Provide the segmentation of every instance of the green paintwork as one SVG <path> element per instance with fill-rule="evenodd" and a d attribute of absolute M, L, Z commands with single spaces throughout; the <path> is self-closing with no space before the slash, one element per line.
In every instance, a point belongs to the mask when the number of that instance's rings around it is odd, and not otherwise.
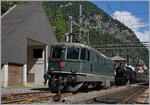
<path fill-rule="evenodd" d="M 60 45 L 65 48 L 65 50 L 63 54 L 63 57 L 60 59 L 50 59 L 49 68 L 54 68 L 55 71 L 70 72 L 72 70 L 76 70 L 77 73 L 83 73 L 99 75 L 110 76 L 114 76 L 114 62 L 107 57 L 106 57 L 102 54 L 97 51 L 96 51 L 91 48 L 91 49 L 79 45 L 77 48 L 80 48 L 80 52 L 82 48 L 86 48 L 86 50 L 90 51 L 90 59 L 89 61 L 85 60 L 81 60 L 80 58 L 77 60 L 69 60 L 69 59 L 67 60 L 65 55 L 66 53 L 66 47 L 69 45 Z M 60 61 L 64 61 L 65 63 L 65 67 L 63 68 L 59 68 L 59 63 Z M 99 60 L 96 59 L 99 58 Z M 57 46 L 56 44 L 55 46 Z"/>

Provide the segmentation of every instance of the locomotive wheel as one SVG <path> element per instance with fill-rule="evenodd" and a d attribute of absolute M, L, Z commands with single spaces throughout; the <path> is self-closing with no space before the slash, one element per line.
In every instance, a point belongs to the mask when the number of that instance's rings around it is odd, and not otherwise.
<path fill-rule="evenodd" d="M 79 92 L 80 90 L 86 92 L 88 92 L 88 83 L 86 81 L 81 88 L 80 87 Z"/>
<path fill-rule="evenodd" d="M 53 100 L 58 102 L 59 101 L 61 100 L 61 96 L 58 92 L 54 97 L 53 95 Z"/>
<path fill-rule="evenodd" d="M 97 83 L 95 81 L 93 84 L 93 88 L 96 89 L 97 85 Z"/>
<path fill-rule="evenodd" d="M 100 90 L 100 83 L 95 83 L 97 85 L 94 87 L 96 90 Z"/>
<path fill-rule="evenodd" d="M 49 89 L 54 92 L 58 92 L 59 89 L 57 84 L 51 84 L 51 82 L 49 80 L 48 85 Z"/>
<path fill-rule="evenodd" d="M 124 83 L 124 79 L 122 78 L 123 79 L 118 78 L 120 79 L 116 78 L 115 81 L 115 85 L 120 86 L 118 85 L 123 85 Z"/>
<path fill-rule="evenodd" d="M 115 78 L 115 85 L 120 85 L 120 80 L 117 78 Z"/>
<path fill-rule="evenodd" d="M 64 91 L 62 92 L 69 90 L 69 86 L 70 85 L 66 84 L 62 87 L 61 91 Z"/>
<path fill-rule="evenodd" d="M 123 85 L 126 85 L 128 82 L 128 77 L 124 77 L 123 80 Z"/>
<path fill-rule="evenodd" d="M 50 90 L 54 90 L 54 88 L 55 86 L 51 84 L 50 80 L 48 83 L 48 86 Z"/>

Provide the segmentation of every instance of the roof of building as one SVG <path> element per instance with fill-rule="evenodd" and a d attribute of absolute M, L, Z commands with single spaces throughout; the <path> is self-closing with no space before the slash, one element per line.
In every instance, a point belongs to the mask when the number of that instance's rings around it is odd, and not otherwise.
<path fill-rule="evenodd" d="M 126 61 L 126 59 L 117 55 L 117 56 L 112 57 L 110 58 L 114 61 Z"/>
<path fill-rule="evenodd" d="M 27 3 L 18 5 L 15 7 L 1 18 L 1 36 L 2 54 L 2 63 L 6 63 L 10 62 L 17 63 L 26 63 L 27 59 L 27 47 L 28 43 L 27 39 L 29 39 L 42 43 L 46 45 L 50 45 L 57 42 L 56 36 L 55 36 L 51 26 L 48 20 L 48 18 L 41 4 L 37 2 L 31 2 Z"/>

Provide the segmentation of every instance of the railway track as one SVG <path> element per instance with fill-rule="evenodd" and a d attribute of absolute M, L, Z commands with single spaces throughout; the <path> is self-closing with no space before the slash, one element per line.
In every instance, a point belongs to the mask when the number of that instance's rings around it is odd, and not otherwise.
<path fill-rule="evenodd" d="M 148 104 L 149 104 L 149 89 L 146 89 L 142 94 L 138 95 L 136 99 L 135 98 L 135 103 L 140 104 L 145 104 L 143 103 Z"/>
<path fill-rule="evenodd" d="M 145 87 L 129 87 L 121 91 L 116 92 L 111 94 L 105 95 L 101 97 L 93 99 L 93 102 L 88 102 L 91 103 L 102 103 L 115 104 L 113 103 L 122 104 L 131 104 L 135 103 L 135 101 L 136 97 L 142 93 L 145 89 L 148 89 Z"/>
<path fill-rule="evenodd" d="M 48 91 L 26 93 L 12 94 L 6 94 L 1 96 L 1 100 L 2 104 L 25 104 L 42 103 L 54 103 L 60 104 L 58 103 L 73 104 L 79 104 L 77 103 L 84 104 L 102 104 L 100 103 L 113 104 L 117 103 L 120 104 L 126 104 L 141 103 L 140 98 L 143 97 L 141 94 L 143 93 L 144 96 L 145 96 L 146 92 L 148 96 L 148 86 L 139 85 L 135 84 L 137 85 L 132 85 L 117 87 L 113 87 L 109 89 L 105 89 L 98 91 L 91 91 L 87 93 L 80 92 L 80 93 L 75 94 L 71 93 L 73 92 L 61 93 L 61 100 L 56 102 L 53 100 L 56 95 L 57 97 L 57 95 Z M 139 97 L 140 95 L 142 96 L 140 97 Z"/>
<path fill-rule="evenodd" d="M 26 93 L 12 94 L 6 94 L 1 96 L 2 105 L 3 104 L 28 104 L 41 102 L 41 103 L 45 101 L 46 100 L 53 100 L 53 97 L 57 95 L 50 92 L 46 91 L 43 92 L 36 92 Z M 70 92 L 68 93 L 62 93 L 61 95 L 62 97 L 66 97 L 72 95 L 72 93 Z"/>
<path fill-rule="evenodd" d="M 78 94 L 73 96 L 63 98 L 61 101 L 62 103 L 69 104 L 79 104 L 77 103 L 84 104 L 131 104 L 136 103 L 137 95 L 138 97 L 140 93 L 141 95 L 147 88 L 148 90 L 148 86 L 136 84 L 134 85 L 123 86 L 121 87 L 116 88 L 100 91 L 95 91 L 87 93 Z"/>
<path fill-rule="evenodd" d="M 50 98 L 54 96 L 54 95 L 56 95 L 51 93 L 47 91 L 45 92 L 36 92 L 26 93 L 12 94 L 6 94 L 1 96 L 2 102 L 2 104 L 18 104 L 29 103 L 38 101 Z"/>
<path fill-rule="evenodd" d="M 41 102 L 45 100 L 52 100 L 55 95 L 56 97 L 56 94 L 46 91 L 47 92 L 35 92 L 25 93 L 11 94 L 7 94 L 1 95 L 1 104 L 23 104 L 36 103 Z M 66 97 L 72 95 L 71 91 L 70 93 L 62 93 L 61 95 L 62 97 Z"/>

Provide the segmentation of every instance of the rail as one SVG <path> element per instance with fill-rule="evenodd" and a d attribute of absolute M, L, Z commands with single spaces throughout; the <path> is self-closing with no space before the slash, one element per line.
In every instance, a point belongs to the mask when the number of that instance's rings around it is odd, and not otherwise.
<path fill-rule="evenodd" d="M 137 84 L 133 84 L 135 85 L 131 85 L 119 87 L 111 89 L 104 90 L 100 91 L 95 91 L 87 93 L 83 93 L 75 95 L 68 97 L 63 98 L 61 101 L 62 103 L 69 104 L 79 104 L 77 103 L 84 104 L 90 104 L 97 103 L 95 104 L 106 103 L 112 104 L 116 103 L 120 104 L 123 103 L 127 103 L 128 101 L 132 103 L 132 101 L 131 101 L 135 95 L 137 95 L 138 92 L 141 92 L 148 87 L 145 88 L 145 86 Z"/>
<path fill-rule="evenodd" d="M 6 94 L 1 96 L 2 102 L 2 104 L 19 104 L 31 102 L 39 101 L 39 100 L 51 98 L 51 97 L 55 95 L 51 93 L 46 91 L 47 92 L 37 92 L 25 93 L 11 94 Z"/>
<path fill-rule="evenodd" d="M 2 104 L 25 104 L 36 103 L 40 103 L 38 102 L 43 103 L 41 102 L 45 103 L 43 101 L 49 100 L 53 100 L 54 96 L 56 96 L 56 94 L 46 91 L 44 92 L 37 92 L 25 93 L 11 94 L 6 94 L 1 96 L 2 102 Z M 61 96 L 64 97 L 70 96 L 74 94 L 72 92 L 68 92 L 66 93 L 62 93 Z"/>

